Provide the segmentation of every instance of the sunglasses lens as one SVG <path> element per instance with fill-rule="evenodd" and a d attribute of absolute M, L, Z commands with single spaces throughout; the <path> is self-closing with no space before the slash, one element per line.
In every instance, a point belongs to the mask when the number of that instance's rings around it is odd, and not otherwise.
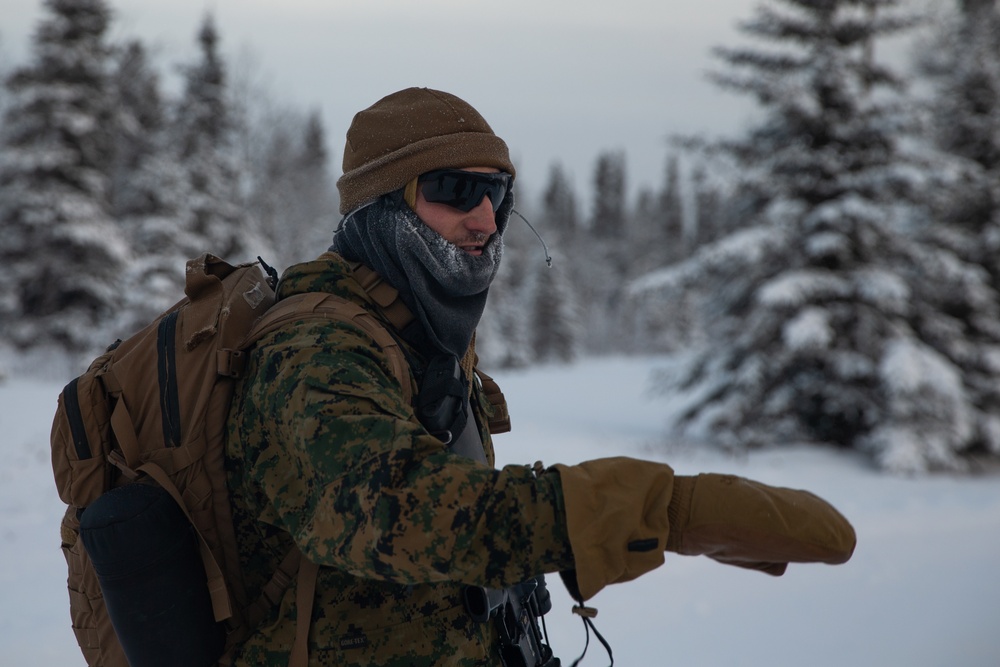
<path fill-rule="evenodd" d="M 421 192 L 428 202 L 447 204 L 464 212 L 469 212 L 480 204 L 484 196 L 489 196 L 494 213 L 498 209 L 510 185 L 510 175 L 502 173 L 481 173 L 456 170 L 440 170 L 423 175 L 420 179 Z"/>

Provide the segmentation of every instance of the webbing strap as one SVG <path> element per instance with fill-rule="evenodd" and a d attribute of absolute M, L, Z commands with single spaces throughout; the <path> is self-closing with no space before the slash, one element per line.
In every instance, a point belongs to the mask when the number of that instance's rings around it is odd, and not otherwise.
<path fill-rule="evenodd" d="M 511 431 L 511 421 L 507 404 L 504 396 L 498 384 L 488 375 L 477 368 L 476 372 L 482 383 L 484 395 L 493 408 L 494 414 L 489 419 L 489 429 L 492 434 L 506 433 Z"/>
<path fill-rule="evenodd" d="M 137 435 L 133 422 L 123 398 L 119 396 L 111 416 L 111 426 L 120 447 L 126 463 L 129 467 L 135 469 L 140 460 L 140 453 Z"/>
<path fill-rule="evenodd" d="M 354 277 L 365 291 L 380 308 L 388 321 L 396 330 L 401 332 L 416 318 L 399 296 L 398 291 L 388 283 L 376 272 L 367 266 L 359 262 L 354 262 L 350 264 Z"/>
<path fill-rule="evenodd" d="M 146 463 L 139 467 L 136 471 L 144 473 L 153 479 L 165 490 L 170 494 L 187 517 L 199 540 L 199 547 L 206 573 L 208 587 L 216 621 L 222 621 L 234 616 L 223 572 L 204 537 L 197 528 L 189 511 L 185 504 L 179 491 L 162 468 L 154 463 Z"/>
<path fill-rule="evenodd" d="M 124 459 L 125 465 L 136 472 L 142 459 L 142 454 L 135 428 L 135 424 L 119 388 L 118 396 L 111 417 L 111 427 Z M 205 444 L 199 440 L 192 443 L 187 443 L 181 447 L 171 448 L 168 468 L 172 474 L 185 468 L 201 458 L 204 454 Z M 114 378 L 111 372 L 104 375 L 105 379 Z M 120 386 L 115 378 L 113 384 Z"/>
<path fill-rule="evenodd" d="M 387 355 L 391 369 L 401 386 L 403 397 L 406 403 L 412 403 L 412 390 L 409 377 L 409 366 L 404 354 L 397 341 L 379 321 L 369 312 L 357 304 L 332 294 L 319 292 L 308 292 L 293 295 L 281 300 L 266 313 L 255 325 L 241 345 L 244 349 L 263 336 L 277 330 L 291 322 L 315 318 L 324 318 L 352 323 L 366 332 Z"/>
<path fill-rule="evenodd" d="M 258 627 L 263 621 L 271 609 L 279 605 L 280 601 L 298 572 L 301 560 L 301 553 L 299 549 L 293 546 L 286 555 L 276 569 L 271 578 L 263 587 L 257 599 L 249 608 L 247 612 L 247 626 L 252 629 Z"/>
<path fill-rule="evenodd" d="M 308 667 L 308 644 L 319 566 L 303 556 L 300 561 L 297 580 L 296 599 L 296 632 L 295 641 L 289 662 L 289 667 Z"/>
<path fill-rule="evenodd" d="M 354 278 L 373 301 L 377 304 L 392 326 L 398 331 L 404 330 L 415 318 L 412 313 L 399 297 L 398 290 L 384 280 L 382 276 L 362 262 L 355 261 L 347 263 Z M 338 254 L 331 251 L 327 251 L 320 255 L 319 260 L 337 260 L 342 259 Z"/>

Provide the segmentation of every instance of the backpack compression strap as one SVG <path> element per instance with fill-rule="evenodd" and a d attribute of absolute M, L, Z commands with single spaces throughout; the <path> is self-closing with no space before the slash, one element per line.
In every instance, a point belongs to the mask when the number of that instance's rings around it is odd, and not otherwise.
<path fill-rule="evenodd" d="M 222 621 L 230 618 L 233 614 L 224 575 L 207 542 L 201 532 L 196 527 L 194 531 L 199 540 L 199 547 L 206 573 L 208 588 L 216 621 Z M 163 469 L 155 463 L 149 462 L 138 467 L 137 472 L 145 473 L 154 480 L 171 495 L 190 523 L 193 528 L 197 525 L 190 513 L 180 492 Z"/>

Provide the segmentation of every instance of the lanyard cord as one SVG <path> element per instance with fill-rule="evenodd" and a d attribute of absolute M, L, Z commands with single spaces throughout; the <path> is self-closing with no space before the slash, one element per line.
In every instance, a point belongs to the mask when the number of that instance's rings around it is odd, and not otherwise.
<path fill-rule="evenodd" d="M 580 656 L 572 663 L 571 667 L 577 667 L 586 654 L 589 647 L 590 635 L 591 629 L 595 636 L 605 649 L 608 655 L 610 662 L 609 667 L 613 667 L 614 661 L 612 650 L 609 644 L 596 628 L 591 619 L 592 616 L 596 615 L 596 610 L 581 606 L 573 607 L 573 612 L 580 615 L 584 624 L 586 639 L 584 649 Z"/>

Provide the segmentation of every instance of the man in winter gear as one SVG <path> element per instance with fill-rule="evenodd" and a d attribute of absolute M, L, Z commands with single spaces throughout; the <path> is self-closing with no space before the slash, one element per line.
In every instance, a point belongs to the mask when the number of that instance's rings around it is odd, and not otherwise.
<path fill-rule="evenodd" d="M 366 331 L 348 322 L 308 320 L 286 326 L 262 339 L 251 354 L 230 414 L 227 453 L 233 509 L 249 600 L 257 597 L 288 552 L 296 548 L 319 569 L 311 611 L 292 583 L 234 657 L 236 665 L 286 665 L 292 652 L 299 614 L 308 614 L 308 665 L 504 665 L 496 625 L 472 618 L 464 599 L 469 587 L 503 591 L 544 573 L 558 572 L 581 604 L 609 584 L 631 580 L 663 563 L 665 549 L 781 575 L 789 562 L 844 563 L 853 552 L 856 537 L 849 523 L 831 506 L 809 492 L 775 488 L 727 475 L 676 476 L 668 465 L 626 458 L 596 460 L 573 466 L 495 468 L 491 433 L 506 431 L 506 407 L 491 381 L 475 368 L 474 335 L 503 252 L 503 235 L 512 210 L 514 170 L 506 146 L 477 111 L 461 99 L 440 91 L 412 88 L 389 95 L 355 116 L 347 135 L 340 189 L 343 220 L 330 250 L 316 260 L 288 268 L 279 283 L 278 296 L 327 291 L 357 303 L 383 323 L 407 354 L 410 387 L 400 385 L 388 354 Z M 427 391 L 442 376 L 444 391 Z"/>

